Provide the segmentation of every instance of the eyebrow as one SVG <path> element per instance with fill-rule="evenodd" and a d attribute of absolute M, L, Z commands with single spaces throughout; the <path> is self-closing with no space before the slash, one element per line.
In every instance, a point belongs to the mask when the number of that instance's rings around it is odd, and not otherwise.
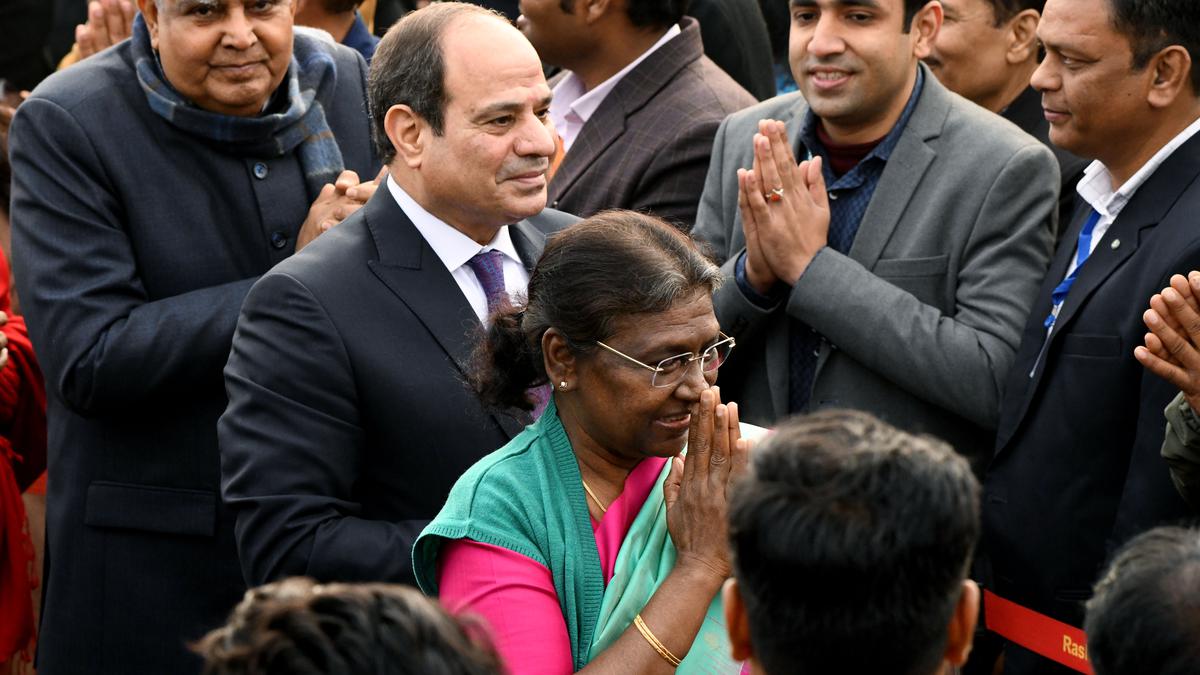
<path fill-rule="evenodd" d="M 481 108 L 474 116 L 477 119 L 487 118 L 498 114 L 519 112 L 524 109 L 526 103 L 518 101 L 501 101 Z M 547 95 L 541 99 L 535 107 L 538 108 L 549 107 L 553 95 Z"/>
<path fill-rule="evenodd" d="M 877 0 L 835 0 L 833 4 L 839 8 L 853 7 L 878 8 L 879 4 Z M 791 7 L 818 7 L 817 0 L 791 0 Z"/>

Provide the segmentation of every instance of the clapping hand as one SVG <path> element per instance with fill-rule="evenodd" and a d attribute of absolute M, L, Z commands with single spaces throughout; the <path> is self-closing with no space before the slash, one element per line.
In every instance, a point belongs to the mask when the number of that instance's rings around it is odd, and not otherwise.
<path fill-rule="evenodd" d="M 297 237 L 296 252 L 298 252 L 315 238 L 343 221 L 368 201 L 386 176 L 387 170 L 386 165 L 372 181 L 361 182 L 356 172 L 347 169 L 339 175 L 334 183 L 325 185 L 312 205 Z"/>
<path fill-rule="evenodd" d="M 130 0 L 92 0 L 88 5 L 88 15 L 87 22 L 75 27 L 75 42 L 80 60 L 87 58 L 131 36 L 132 25 L 137 9 Z"/>
<path fill-rule="evenodd" d="M 751 170 L 738 169 L 739 204 L 747 246 L 746 278 L 758 293 L 766 295 L 777 282 L 794 285 L 818 251 L 827 245 L 830 211 L 820 157 L 797 164 L 787 139 L 785 125 L 780 121 L 764 120 L 759 122 L 759 132 L 754 137 L 754 162 Z"/>
<path fill-rule="evenodd" d="M 1192 271 L 1186 277 L 1176 274 L 1169 280 L 1170 285 L 1150 299 L 1150 308 L 1142 316 L 1150 332 L 1144 336 L 1144 346 L 1135 347 L 1134 356 L 1145 368 L 1179 388 L 1194 411 L 1200 412 L 1200 300 L 1200 272 Z"/>

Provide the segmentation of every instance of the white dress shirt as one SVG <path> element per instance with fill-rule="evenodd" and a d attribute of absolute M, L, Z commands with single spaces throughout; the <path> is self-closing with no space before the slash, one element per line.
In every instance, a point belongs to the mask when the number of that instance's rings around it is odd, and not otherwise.
<path fill-rule="evenodd" d="M 1079 196 L 1101 216 L 1094 227 L 1090 243 L 1089 255 L 1093 252 L 1107 231 L 1136 192 L 1174 152 L 1200 130 L 1200 117 L 1164 146 L 1118 189 L 1113 189 L 1111 172 L 1098 160 L 1093 161 L 1086 169 L 1076 188 Z M 1066 273 L 1067 277 L 1075 270 L 1079 245 Z"/>
<path fill-rule="evenodd" d="M 466 263 L 477 254 L 484 251 L 497 250 L 503 254 L 503 272 L 506 291 L 513 302 L 523 302 L 529 279 L 529 275 L 515 248 L 507 225 L 501 227 L 491 242 L 482 246 L 466 235 L 428 212 L 401 188 L 390 176 L 385 179 L 390 193 L 452 276 L 481 322 L 486 325 L 488 316 L 486 294 L 482 284 L 473 271 Z"/>
<path fill-rule="evenodd" d="M 571 71 L 555 86 L 549 110 L 550 116 L 563 143 L 564 152 L 568 151 L 582 128 L 599 107 L 608 94 L 614 89 L 621 79 L 655 51 L 682 32 L 679 25 L 675 24 L 654 44 L 628 65 L 590 91 L 585 91 L 583 81 Z"/>

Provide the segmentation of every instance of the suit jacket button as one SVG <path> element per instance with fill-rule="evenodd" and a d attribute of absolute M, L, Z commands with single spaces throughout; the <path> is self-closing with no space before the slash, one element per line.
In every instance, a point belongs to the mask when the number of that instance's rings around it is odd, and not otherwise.
<path fill-rule="evenodd" d="M 260 180 L 265 179 L 269 173 L 269 167 L 263 162 L 256 162 L 253 167 L 253 175 Z"/>
<path fill-rule="evenodd" d="M 278 231 L 274 231 L 270 236 L 271 245 L 276 249 L 282 249 L 288 244 L 288 237 L 284 232 Z"/>

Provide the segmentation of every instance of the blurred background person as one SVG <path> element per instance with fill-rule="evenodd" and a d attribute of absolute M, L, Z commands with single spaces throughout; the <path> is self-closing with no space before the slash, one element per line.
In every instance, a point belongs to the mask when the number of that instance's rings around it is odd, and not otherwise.
<path fill-rule="evenodd" d="M 1193 675 L 1200 672 L 1200 529 L 1165 526 L 1150 530 L 1132 539 L 1120 549 L 1095 587 L 1093 596 L 1088 602 L 1084 628 L 1087 635 L 1087 654 L 1096 675 Z"/>
<path fill-rule="evenodd" d="M 1076 201 L 1075 187 L 1089 162 L 1049 142 L 1049 123 L 1043 113 L 1041 94 L 1030 85 L 1030 79 L 1040 60 L 1041 47 L 1035 33 L 1045 0 L 940 0 L 944 10 L 944 21 L 932 44 L 932 52 L 923 60 L 946 87 L 979 105 L 1001 115 L 1049 147 L 1054 154 L 1059 165 L 1060 183 L 1057 236 L 1070 220 Z M 1053 180 L 1048 174 L 1041 178 Z"/>
<path fill-rule="evenodd" d="M 193 647 L 205 660 L 204 675 L 500 675 L 503 671 L 498 657 L 486 638 L 486 627 L 448 615 L 434 602 L 409 586 L 381 584 L 338 584 L 318 585 L 306 578 L 291 578 L 249 590 L 223 626 L 209 633 Z"/>
<path fill-rule="evenodd" d="M 543 62 L 568 69 L 550 80 L 554 95 L 549 110 L 564 153 L 551 178 L 548 190 L 549 206 L 583 217 L 611 208 L 633 209 L 665 218 L 688 230 L 693 224 L 716 129 L 727 114 L 753 104 L 754 98 L 704 55 L 698 22 L 684 15 L 685 0 L 525 0 L 518 26 L 534 46 Z"/>
<path fill-rule="evenodd" d="M 503 406 L 533 406 L 528 389 L 549 382 L 554 396 L 537 422 L 466 472 L 452 490 L 445 507 L 418 539 L 413 558 L 418 584 L 454 612 L 471 611 L 488 621 L 511 673 L 601 673 L 738 673 L 741 665 L 730 661 L 717 592 L 730 571 L 725 533 L 726 487 L 744 471 L 749 442 L 740 438 L 736 404 L 723 405 L 713 384 L 734 343 L 719 332 L 710 297 L 720 273 L 689 238 L 663 221 L 630 211 L 609 211 L 576 224 L 551 238 L 530 280 L 527 303 L 494 314 L 488 337 L 477 356 L 477 384 L 484 400 Z"/>
<path fill-rule="evenodd" d="M 21 302 L 47 383 L 49 431 L 47 561 L 38 663 L 40 673 L 197 673 L 200 663 L 184 646 L 219 622 L 244 589 L 233 538 L 233 519 L 219 503 L 216 421 L 226 401 L 222 375 L 241 303 L 256 278 L 368 200 L 378 168 L 365 109 L 365 64 L 352 50 L 292 32 L 292 2 L 219 0 L 194 13 L 191 0 L 142 0 L 132 38 L 46 79 L 17 111 L 11 128 L 13 260 Z"/>
<path fill-rule="evenodd" d="M 325 30 L 338 42 L 359 52 L 369 65 L 379 39 L 371 33 L 358 10 L 362 0 L 297 0 L 298 6 L 295 18 L 295 24 Z"/>

